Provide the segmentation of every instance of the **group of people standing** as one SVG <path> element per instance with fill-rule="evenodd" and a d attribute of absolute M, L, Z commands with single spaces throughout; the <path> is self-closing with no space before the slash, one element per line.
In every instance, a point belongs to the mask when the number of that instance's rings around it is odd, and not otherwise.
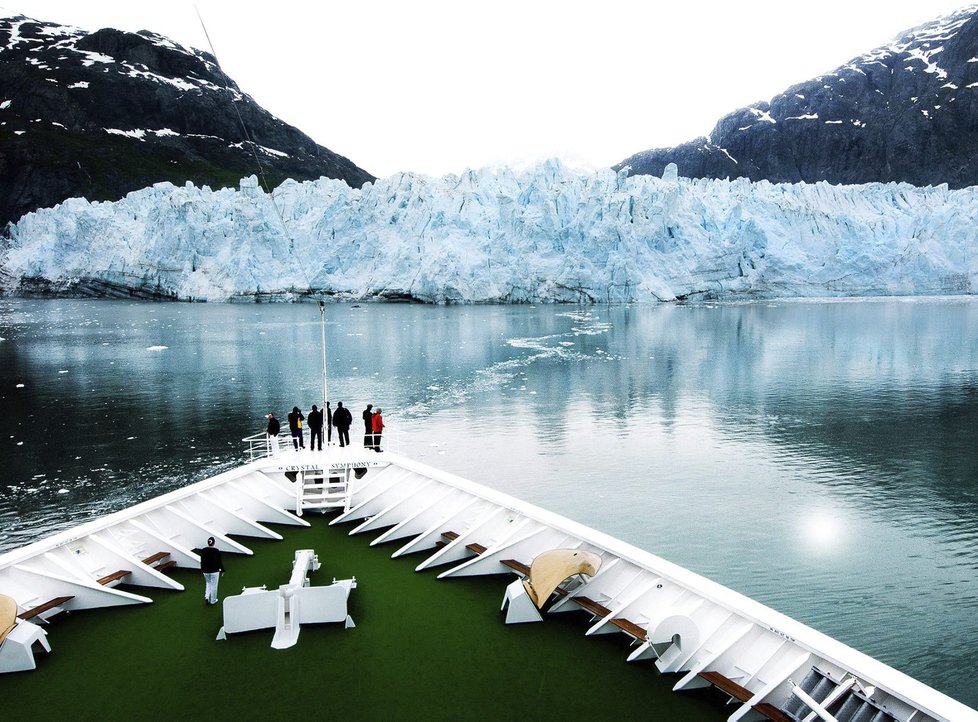
<path fill-rule="evenodd" d="M 314 403 L 307 417 L 296 406 L 287 417 L 289 428 L 295 450 L 304 449 L 303 422 L 306 421 L 310 434 L 310 450 L 322 450 L 323 442 L 323 428 L 325 424 L 328 445 L 332 443 L 332 428 L 336 428 L 339 446 L 344 447 L 350 445 L 349 430 L 353 423 L 352 413 L 341 402 L 337 402 L 336 410 L 331 409 L 330 401 L 326 401 L 325 415 Z M 365 426 L 364 439 L 364 447 L 379 452 L 382 434 L 385 426 L 381 408 L 368 404 L 362 414 Z M 281 430 L 280 422 L 270 411 L 266 416 L 268 422 L 266 433 L 272 453 L 278 452 L 278 435 Z"/>

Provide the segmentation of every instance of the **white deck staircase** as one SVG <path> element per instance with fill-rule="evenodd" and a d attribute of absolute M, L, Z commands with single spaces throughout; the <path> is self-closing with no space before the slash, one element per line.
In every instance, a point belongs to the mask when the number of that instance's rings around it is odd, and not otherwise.
<path fill-rule="evenodd" d="M 296 500 L 296 514 L 301 517 L 305 510 L 317 510 L 323 513 L 329 509 L 339 509 L 345 511 L 349 509 L 349 470 L 345 469 L 332 471 L 320 468 L 316 469 L 299 471 L 295 482 Z"/>

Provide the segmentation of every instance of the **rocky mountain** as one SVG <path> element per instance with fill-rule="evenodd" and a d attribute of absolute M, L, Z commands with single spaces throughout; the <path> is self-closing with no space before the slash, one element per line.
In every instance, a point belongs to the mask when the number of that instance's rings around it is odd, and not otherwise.
<path fill-rule="evenodd" d="M 629 167 L 632 174 L 660 175 L 667 164 L 673 161 L 685 177 L 766 179 L 774 182 L 825 181 L 841 184 L 897 181 L 921 186 L 948 183 L 953 189 L 978 184 L 978 7 L 974 6 L 908 31 L 888 45 L 859 56 L 832 72 L 792 87 L 770 100 L 737 110 L 721 119 L 707 138 L 699 138 L 674 148 L 647 150 L 625 159 L 614 168 Z"/>
<path fill-rule="evenodd" d="M 0 179 L 0 228 L 37 208 L 50 207 L 70 197 L 115 201 L 130 192 L 162 181 L 235 188 L 239 180 L 262 170 L 263 181 L 273 188 L 287 178 L 310 180 L 325 176 L 359 187 L 375 177 L 352 162 L 322 146 L 261 108 L 221 71 L 213 55 L 184 47 L 147 30 L 135 34 L 106 28 L 93 33 L 19 16 L 0 18 Z"/>

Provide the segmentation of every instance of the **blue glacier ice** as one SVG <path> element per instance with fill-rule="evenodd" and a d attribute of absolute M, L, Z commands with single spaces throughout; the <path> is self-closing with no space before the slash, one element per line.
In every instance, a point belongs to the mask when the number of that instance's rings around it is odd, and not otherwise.
<path fill-rule="evenodd" d="M 403 172 L 356 190 L 339 181 L 286 182 L 269 196 L 253 177 L 241 180 L 239 190 L 157 184 L 110 203 L 76 199 L 26 215 L 10 228 L 8 243 L 0 253 L 0 278 L 7 293 L 41 286 L 58 293 L 81 293 L 95 281 L 136 290 L 154 290 L 176 298 L 218 301 L 254 298 L 295 299 L 311 291 L 341 300 L 410 299 L 439 303 L 534 302 L 652 302 L 685 299 L 971 294 L 978 284 L 978 190 L 887 184 L 843 186 L 681 178 L 671 165 L 661 178 L 604 170 L 581 173 L 553 160 L 523 171 L 483 169 L 437 178 Z"/>

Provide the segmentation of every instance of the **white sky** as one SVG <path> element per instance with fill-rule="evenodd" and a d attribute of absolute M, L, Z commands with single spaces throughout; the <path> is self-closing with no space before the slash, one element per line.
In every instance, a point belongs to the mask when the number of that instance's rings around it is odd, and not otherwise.
<path fill-rule="evenodd" d="M 223 69 L 265 109 L 381 178 L 403 169 L 436 175 L 496 164 L 520 165 L 555 155 L 582 168 L 609 166 L 640 150 L 677 144 L 708 133 L 720 116 L 829 70 L 894 38 L 899 32 L 970 4 L 967 0 L 855 0 L 710 2 L 705 0 L 495 0 L 491 2 L 418 0 L 279 0 L 261 3 L 247 0 L 1 0 L 3 11 L 92 30 L 108 26 L 134 31 L 146 28 L 196 48 L 209 49 L 196 12 L 200 11 Z"/>

